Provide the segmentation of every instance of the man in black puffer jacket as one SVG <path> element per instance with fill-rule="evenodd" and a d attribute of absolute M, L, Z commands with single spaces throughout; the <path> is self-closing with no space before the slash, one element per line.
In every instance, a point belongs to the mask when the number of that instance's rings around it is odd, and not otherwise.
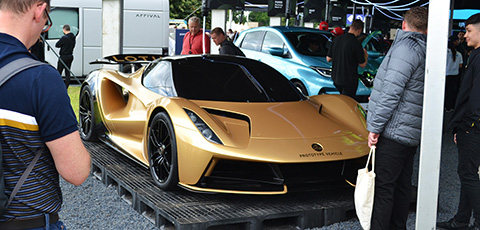
<path fill-rule="evenodd" d="M 427 9 L 420 7 L 414 7 L 406 12 L 402 26 L 402 30 L 398 30 L 393 44 L 379 68 L 374 82 L 374 86 L 368 106 L 367 127 L 369 132 L 368 142 L 369 146 L 377 146 L 375 164 L 376 174 L 374 204 L 371 225 L 371 229 L 406 229 L 411 193 L 411 179 L 413 171 L 413 159 L 420 141 L 421 131 L 424 83 L 426 48 L 426 38 L 428 14 Z"/>

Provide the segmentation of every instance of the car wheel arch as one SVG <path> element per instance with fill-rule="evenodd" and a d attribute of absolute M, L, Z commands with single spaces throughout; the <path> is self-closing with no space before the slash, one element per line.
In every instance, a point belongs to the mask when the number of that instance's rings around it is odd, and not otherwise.
<path fill-rule="evenodd" d="M 151 113 L 151 114 L 148 121 L 147 127 L 149 127 L 150 126 L 153 119 L 155 115 L 161 112 L 165 112 L 168 116 L 169 115 L 165 108 L 161 107 L 156 107 Z"/>
<path fill-rule="evenodd" d="M 101 113 L 96 106 L 95 92 L 95 88 L 88 84 L 83 84 L 80 89 L 79 104 L 79 115 L 78 119 L 79 127 L 79 133 L 82 140 L 89 141 L 97 141 L 98 136 L 101 132 L 105 130 L 102 119 L 100 115 Z M 86 96 L 88 97 L 88 101 L 84 101 Z"/>
<path fill-rule="evenodd" d="M 290 81 L 294 86 L 296 88 L 300 91 L 306 96 L 310 95 L 309 94 L 308 90 L 304 82 L 299 79 L 295 78 L 291 78 L 293 79 L 290 79 Z"/>

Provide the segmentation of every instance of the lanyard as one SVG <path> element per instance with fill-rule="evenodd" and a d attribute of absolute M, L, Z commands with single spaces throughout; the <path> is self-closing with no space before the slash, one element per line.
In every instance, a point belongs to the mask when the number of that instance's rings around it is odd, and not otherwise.
<path fill-rule="evenodd" d="M 194 38 L 196 35 L 196 34 L 192 36 L 190 33 L 189 44 L 190 48 L 189 49 L 189 54 L 192 54 L 192 45 Z M 198 35 L 198 32 L 197 33 Z"/>

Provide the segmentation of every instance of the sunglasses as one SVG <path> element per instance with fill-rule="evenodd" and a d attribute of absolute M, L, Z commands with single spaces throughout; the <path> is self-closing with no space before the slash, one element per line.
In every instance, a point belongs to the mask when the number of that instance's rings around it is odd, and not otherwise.
<path fill-rule="evenodd" d="M 48 9 L 45 9 L 45 13 L 48 19 L 44 26 L 42 30 L 42 33 L 45 33 L 46 32 L 52 27 L 53 23 L 51 19 L 47 10 Z"/>

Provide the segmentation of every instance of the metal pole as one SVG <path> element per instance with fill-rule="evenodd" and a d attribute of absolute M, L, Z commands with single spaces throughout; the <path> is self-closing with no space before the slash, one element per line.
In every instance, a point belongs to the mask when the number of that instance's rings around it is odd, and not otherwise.
<path fill-rule="evenodd" d="M 355 21 L 356 17 L 356 5 L 357 4 L 353 3 L 353 8 L 352 12 L 353 16 L 352 23 L 354 19 Z"/>
<path fill-rule="evenodd" d="M 437 67 L 445 67 L 447 49 L 438 47 L 447 47 L 449 11 L 450 9 L 450 0 L 438 0 L 434 1 L 430 1 L 429 10 L 427 46 L 425 80 L 423 115 L 420 154 L 416 220 L 416 229 L 435 229 L 436 221 L 439 180 L 441 148 L 442 138 L 444 90 L 446 69 Z"/>
<path fill-rule="evenodd" d="M 182 20 L 189 22 L 188 21 L 188 20 L 190 17 L 191 16 L 197 11 L 203 7 L 201 6 L 197 8 L 186 17 Z"/>
<path fill-rule="evenodd" d="M 451 34 L 453 27 L 453 20 L 454 8 L 454 4 L 455 0 L 451 0 L 450 11 L 449 26 L 449 35 L 452 35 L 452 32 Z M 465 63 L 467 62 L 465 61 L 464 61 Z"/>
<path fill-rule="evenodd" d="M 206 54 L 205 45 L 205 38 L 206 30 L 205 32 L 206 26 L 206 16 L 204 16 L 203 19 L 203 26 L 202 41 L 202 48 L 204 56 Z"/>
<path fill-rule="evenodd" d="M 372 13 L 370 19 L 369 32 L 373 31 L 372 30 L 374 17 L 375 11 L 375 6 L 372 6 Z"/>
<path fill-rule="evenodd" d="M 329 9 L 330 4 L 330 0 L 328 0 L 326 1 L 325 14 L 325 20 L 323 21 L 328 21 Z"/>

